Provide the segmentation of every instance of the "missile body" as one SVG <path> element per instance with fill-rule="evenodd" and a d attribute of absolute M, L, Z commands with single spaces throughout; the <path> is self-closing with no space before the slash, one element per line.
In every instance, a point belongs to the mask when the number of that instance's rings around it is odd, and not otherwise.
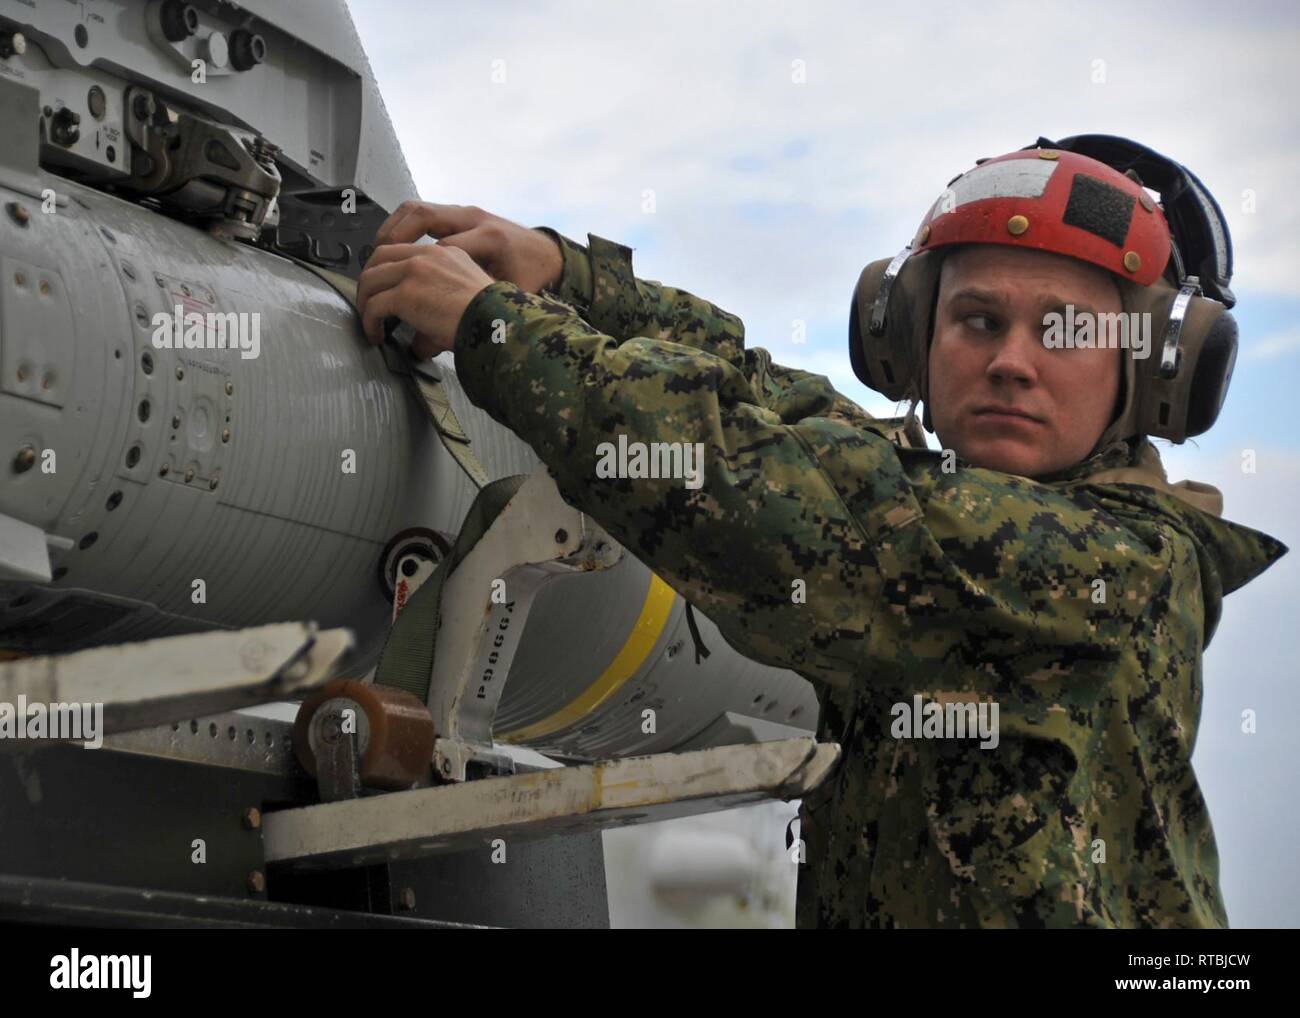
<path fill-rule="evenodd" d="M 0 191 L 0 401 L 0 648 L 47 654 L 189 631 L 297 620 L 351 628 L 357 635 L 356 675 L 373 665 L 386 633 L 392 605 L 382 577 L 385 550 L 407 531 L 431 532 L 445 546 L 453 540 L 477 490 L 443 446 L 409 386 L 362 337 L 355 311 L 332 287 L 291 259 L 207 232 L 110 194 L 47 174 L 60 199 L 51 212 L 19 190 Z M 738 741 L 745 726 L 814 727 L 818 704 L 806 680 L 737 655 L 705 617 L 696 614 L 710 656 L 696 663 L 681 599 L 630 554 L 608 571 L 564 577 L 544 588 L 529 616 L 497 716 L 497 737 L 578 760 Z M 469 403 L 449 369 L 443 375 L 453 407 L 490 479 L 530 472 L 539 462 L 528 446 Z M 49 577 L 41 576 L 39 546 L 48 549 Z M 190 329 L 178 316 L 202 316 L 203 328 Z"/>

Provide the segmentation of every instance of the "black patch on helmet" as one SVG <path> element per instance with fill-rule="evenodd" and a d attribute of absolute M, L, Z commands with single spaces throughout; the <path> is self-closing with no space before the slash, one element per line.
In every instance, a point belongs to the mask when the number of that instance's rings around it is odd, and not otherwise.
<path fill-rule="evenodd" d="M 1127 235 L 1136 199 L 1104 181 L 1078 172 L 1074 178 L 1062 222 L 1086 230 L 1108 241 L 1118 247 L 1122 246 Z"/>

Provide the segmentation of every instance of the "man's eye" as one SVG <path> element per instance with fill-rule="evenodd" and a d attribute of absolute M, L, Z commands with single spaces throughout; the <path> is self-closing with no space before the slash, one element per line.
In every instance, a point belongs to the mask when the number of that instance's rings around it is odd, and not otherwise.
<path fill-rule="evenodd" d="M 997 327 L 997 320 L 988 314 L 980 313 L 973 313 L 963 317 L 962 321 L 966 326 L 974 331 L 981 332 L 987 332 L 996 331 Z"/>

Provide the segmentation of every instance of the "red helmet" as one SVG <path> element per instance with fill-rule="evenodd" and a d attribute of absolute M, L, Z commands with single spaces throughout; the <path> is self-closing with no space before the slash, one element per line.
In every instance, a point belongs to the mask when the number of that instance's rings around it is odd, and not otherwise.
<path fill-rule="evenodd" d="M 1169 261 L 1172 246 L 1168 223 L 1162 210 L 1138 182 L 1099 161 L 1073 152 L 1049 149 L 1030 149 L 980 161 L 974 168 L 954 179 L 922 220 L 911 247 L 917 252 L 963 243 L 994 243 L 1053 252 L 1089 262 L 1144 287 L 1161 278 Z"/>

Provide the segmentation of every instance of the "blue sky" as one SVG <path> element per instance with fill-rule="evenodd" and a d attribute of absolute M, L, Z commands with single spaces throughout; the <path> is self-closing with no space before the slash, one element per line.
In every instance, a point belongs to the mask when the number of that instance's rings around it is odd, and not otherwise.
<path fill-rule="evenodd" d="M 476 205 L 528 225 L 550 225 L 584 242 L 588 231 L 631 245 L 637 275 L 686 288 L 743 317 L 749 345 L 767 347 L 778 362 L 819 372 L 874 414 L 892 414 L 892 406 L 857 382 L 847 362 L 846 333 L 848 300 L 863 264 L 898 251 L 947 182 L 974 162 L 1049 137 L 1092 132 L 1130 136 L 1187 164 L 1221 202 L 1233 234 L 1242 349 L 1223 415 L 1211 434 L 1163 453 L 1171 480 L 1194 477 L 1222 488 L 1228 517 L 1297 545 L 1300 496 L 1300 279 L 1297 274 L 1299 134 L 1291 98 L 1300 93 L 1300 14 L 1286 3 L 1177 5 L 1012 3 L 950 4 L 579 2 L 432 4 L 415 0 L 351 0 L 349 4 L 423 200 Z M 1206 656 L 1202 732 L 1194 760 L 1219 838 L 1224 893 L 1233 926 L 1300 925 L 1300 878 L 1296 874 L 1299 693 L 1295 633 L 1300 551 L 1227 600 L 1223 622 Z M 1259 732 L 1243 735 L 1239 715 L 1254 709 Z M 806 343 L 792 342 L 794 319 L 808 323 Z M 1240 470 L 1245 448 L 1255 450 L 1256 473 Z"/>

